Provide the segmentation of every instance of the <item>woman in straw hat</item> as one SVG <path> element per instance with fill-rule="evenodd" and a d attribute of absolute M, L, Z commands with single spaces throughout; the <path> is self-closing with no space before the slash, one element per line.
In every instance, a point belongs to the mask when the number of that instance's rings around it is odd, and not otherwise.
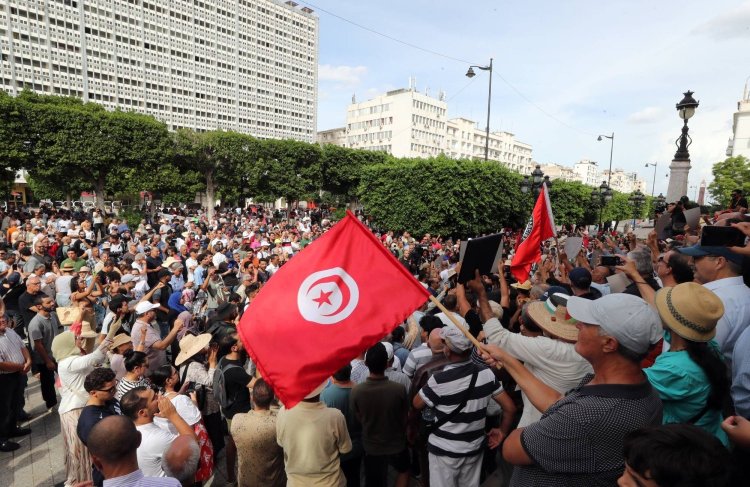
<path fill-rule="evenodd" d="M 653 387 L 658 391 L 663 403 L 663 423 L 690 423 L 700 427 L 712 434 L 728 446 L 728 439 L 721 427 L 723 406 L 729 394 L 730 383 L 726 366 L 714 341 L 716 324 L 725 312 L 722 301 L 710 290 L 694 282 L 688 282 L 672 287 L 663 288 L 656 293 L 655 304 L 665 330 L 665 340 L 670 343 L 670 349 L 657 357 L 653 366 L 644 370 Z"/>
<path fill-rule="evenodd" d="M 91 460 L 88 450 L 78 437 L 76 429 L 81 412 L 88 399 L 88 394 L 84 387 L 85 376 L 105 360 L 105 352 L 110 346 L 120 326 L 120 321 L 113 323 L 107 336 L 90 354 L 86 352 L 86 342 L 94 343 L 97 337 L 96 331 L 91 329 L 90 323 L 83 323 L 81 327 L 71 325 L 71 330 L 59 334 L 52 342 L 52 352 L 58 364 L 58 372 L 61 384 L 61 399 L 58 410 L 62 430 L 66 476 L 65 486 L 69 487 L 83 481 L 91 480 Z"/>
<path fill-rule="evenodd" d="M 578 386 L 585 375 L 594 372 L 590 364 L 574 350 L 578 336 L 575 320 L 568 315 L 566 305 L 567 296 L 560 294 L 553 294 L 543 301 L 532 301 L 523 306 L 520 316 L 521 334 L 513 333 L 503 327 L 499 320 L 493 316 L 482 281 L 476 279 L 468 282 L 470 288 L 477 294 L 481 318 L 484 322 L 484 329 L 488 343 L 499 347 L 510 356 L 523 362 L 528 370 L 543 382 L 560 393 L 564 393 Z M 519 428 L 540 420 L 542 413 L 536 409 L 526 395 L 522 392 L 524 406 Z M 541 333 L 531 331 L 537 326 Z"/>
<path fill-rule="evenodd" d="M 187 333 L 179 342 L 180 352 L 175 361 L 175 365 L 179 370 L 180 383 L 190 383 L 203 388 L 205 397 L 199 407 L 213 446 L 214 452 L 218 453 L 225 445 L 223 433 L 223 425 L 219 406 L 213 395 L 212 389 L 214 373 L 217 366 L 217 348 L 210 346 L 210 334 L 197 335 L 202 339 L 194 340 L 198 337 Z"/>

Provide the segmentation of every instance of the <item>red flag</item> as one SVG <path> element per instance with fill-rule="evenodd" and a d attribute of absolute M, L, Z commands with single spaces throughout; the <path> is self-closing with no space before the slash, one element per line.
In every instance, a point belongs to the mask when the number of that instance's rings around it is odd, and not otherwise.
<path fill-rule="evenodd" d="M 243 316 L 239 328 L 242 341 L 261 373 L 287 408 L 291 408 L 326 379 L 360 353 L 380 340 L 428 299 L 429 293 L 384 247 L 377 239 L 350 211 L 347 216 L 277 271 L 262 289 Z"/>
<path fill-rule="evenodd" d="M 541 248 L 542 242 L 556 235 L 554 220 L 547 187 L 543 183 L 542 188 L 534 207 L 531 218 L 522 236 L 511 263 L 511 272 L 518 282 L 524 282 L 529 279 L 531 265 L 541 259 Z"/>

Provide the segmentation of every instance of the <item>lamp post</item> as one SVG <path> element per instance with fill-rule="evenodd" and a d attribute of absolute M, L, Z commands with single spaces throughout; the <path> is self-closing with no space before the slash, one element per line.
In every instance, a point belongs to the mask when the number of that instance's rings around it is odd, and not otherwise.
<path fill-rule="evenodd" d="M 606 204 L 613 199 L 613 194 L 611 189 L 606 181 L 603 181 L 601 185 L 599 186 L 598 191 L 600 207 L 599 212 L 599 229 L 601 232 L 602 226 L 602 221 L 603 209 Z M 592 193 L 592 200 L 596 191 L 596 187 Z"/>
<path fill-rule="evenodd" d="M 658 161 L 657 162 L 651 163 L 647 163 L 646 162 L 645 167 L 653 166 L 654 168 L 654 173 L 652 185 L 652 190 L 651 195 L 652 199 L 654 197 L 655 185 L 655 181 L 657 169 Z"/>
<path fill-rule="evenodd" d="M 470 66 L 466 74 L 467 77 L 471 79 L 475 76 L 474 68 L 489 71 L 489 85 L 487 107 L 487 114 L 486 133 L 485 148 L 484 161 L 488 161 L 490 130 L 490 117 L 491 105 L 492 83 L 492 79 L 493 59 L 491 58 L 488 66 L 482 66 L 474 65 Z"/>
<path fill-rule="evenodd" d="M 661 192 L 655 199 L 654 210 L 656 215 L 657 214 L 661 214 L 665 211 L 665 207 L 666 199 Z"/>
<path fill-rule="evenodd" d="M 681 134 L 675 141 L 677 149 L 670 167 L 670 178 L 666 197 L 669 202 L 676 201 L 681 197 L 687 194 L 689 170 L 691 169 L 690 156 L 688 149 L 693 142 L 689 135 L 688 120 L 694 115 L 699 103 L 693 97 L 693 91 L 686 91 L 683 98 L 676 106 L 678 115 L 683 121 L 683 126 L 681 130 Z"/>
<path fill-rule="evenodd" d="M 635 231 L 636 225 L 636 219 L 640 212 L 642 205 L 645 200 L 645 196 L 641 191 L 637 189 L 629 198 L 629 202 L 633 205 L 633 228 Z"/>
<path fill-rule="evenodd" d="M 699 104 L 692 96 L 693 92 L 688 90 L 684 95 L 683 99 L 676 105 L 679 117 L 684 121 L 680 137 L 674 142 L 678 148 L 673 160 L 682 161 L 689 161 L 690 157 L 688 149 L 692 142 L 692 140 L 688 134 L 688 121 L 694 114 Z"/>
<path fill-rule="evenodd" d="M 520 185 L 521 192 L 525 194 L 531 192 L 533 195 L 535 202 L 541 192 L 542 185 L 545 185 L 548 189 L 552 187 L 552 183 L 549 176 L 545 175 L 541 169 L 540 165 L 536 165 L 535 169 L 531 172 L 531 179 L 527 174 L 524 178 Z"/>
<path fill-rule="evenodd" d="M 613 195 L 610 184 L 612 172 L 613 152 L 613 147 L 615 135 L 613 131 L 611 135 L 600 135 L 597 137 L 597 141 L 601 141 L 605 138 L 610 140 L 610 155 L 607 181 L 602 183 L 599 188 L 602 199 L 602 204 L 600 210 L 600 216 L 599 220 L 600 230 L 602 225 L 602 214 L 604 205 L 611 200 Z"/>

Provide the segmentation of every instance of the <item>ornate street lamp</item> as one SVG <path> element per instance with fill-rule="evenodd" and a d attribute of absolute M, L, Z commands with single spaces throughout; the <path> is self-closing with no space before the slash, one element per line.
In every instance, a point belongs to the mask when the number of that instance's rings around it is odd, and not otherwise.
<path fill-rule="evenodd" d="M 488 161 L 489 144 L 490 134 L 490 117 L 492 85 L 493 58 L 490 58 L 490 62 L 488 66 L 482 66 L 474 65 L 470 66 L 466 74 L 467 77 L 471 79 L 476 75 L 473 68 L 489 71 L 489 84 L 487 108 L 486 138 L 485 143 L 485 154 L 484 161 Z"/>
<path fill-rule="evenodd" d="M 636 219 L 640 212 L 642 205 L 645 200 L 645 196 L 638 188 L 628 199 L 631 204 L 632 204 L 633 208 L 633 229 L 637 228 L 636 227 Z"/>
<path fill-rule="evenodd" d="M 696 109 L 700 104 L 691 96 L 695 93 L 688 90 L 684 95 L 683 99 L 676 105 L 679 117 L 684 121 L 680 137 L 674 142 L 678 148 L 673 160 L 684 161 L 688 161 L 690 157 L 688 149 L 692 142 L 692 140 L 688 134 L 688 121 L 695 113 Z"/>
<path fill-rule="evenodd" d="M 525 194 L 529 192 L 531 188 L 532 184 L 528 175 L 524 175 L 524 178 L 520 184 L 520 186 L 521 192 Z"/>

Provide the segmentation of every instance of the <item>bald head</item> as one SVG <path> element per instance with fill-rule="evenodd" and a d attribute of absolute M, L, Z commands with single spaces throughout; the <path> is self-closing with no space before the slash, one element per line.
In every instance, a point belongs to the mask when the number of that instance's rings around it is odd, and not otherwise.
<path fill-rule="evenodd" d="M 92 429 L 89 435 L 87 443 L 90 453 L 104 465 L 116 464 L 130 456 L 135 457 L 137 449 L 141 441 L 141 434 L 137 430 L 133 421 L 127 417 L 118 415 L 105 418 L 98 422 Z"/>
<path fill-rule="evenodd" d="M 436 328 L 431 331 L 428 340 L 428 346 L 433 353 L 434 354 L 443 354 L 444 345 L 443 341 L 441 337 L 441 332 L 442 328 Z"/>
<path fill-rule="evenodd" d="M 195 484 L 195 474 L 197 470 L 200 457 L 200 447 L 193 437 L 186 435 L 179 435 L 172 443 L 165 453 L 162 464 L 164 472 L 169 476 L 177 479 L 184 486 L 191 486 Z"/>

